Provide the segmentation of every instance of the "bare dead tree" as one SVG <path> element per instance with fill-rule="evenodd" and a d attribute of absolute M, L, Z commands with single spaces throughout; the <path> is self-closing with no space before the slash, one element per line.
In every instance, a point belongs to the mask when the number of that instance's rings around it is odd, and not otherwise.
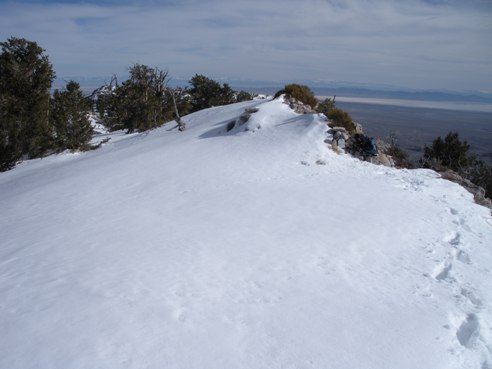
<path fill-rule="evenodd" d="M 176 117 L 176 121 L 178 126 L 178 130 L 180 131 L 184 131 L 186 128 L 185 124 L 180 117 L 177 105 L 175 95 L 175 91 L 172 89 L 170 89 L 170 93 L 172 97 L 175 115 Z"/>
<path fill-rule="evenodd" d="M 117 87 L 118 85 L 118 80 L 116 74 L 113 74 L 113 75 L 109 84 L 109 87 L 110 91 L 114 88 L 112 87 Z"/>

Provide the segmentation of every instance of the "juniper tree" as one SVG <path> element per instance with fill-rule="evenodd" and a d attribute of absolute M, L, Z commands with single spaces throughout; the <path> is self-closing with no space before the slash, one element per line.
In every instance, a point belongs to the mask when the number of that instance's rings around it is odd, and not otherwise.
<path fill-rule="evenodd" d="M 172 112 L 171 102 L 167 97 L 165 93 L 168 73 L 157 68 L 151 68 L 144 65 L 136 64 L 129 69 L 129 79 L 116 87 L 109 102 L 106 113 L 108 115 L 106 120 L 109 124 L 111 129 L 125 129 L 129 132 L 142 131 L 158 127 L 171 118 Z"/>
<path fill-rule="evenodd" d="M 89 106 L 81 91 L 80 86 L 77 82 L 71 81 L 67 83 L 65 90 L 61 91 L 55 90 L 51 103 L 51 122 L 55 130 L 54 145 L 57 150 L 63 150 L 67 149 L 72 150 L 85 149 L 89 149 L 89 142 L 92 138 L 93 130 L 88 118 Z"/>
<path fill-rule="evenodd" d="M 218 96 L 216 105 L 224 105 L 231 104 L 235 102 L 236 102 L 236 94 L 234 90 L 226 83 L 224 83 L 221 88 L 220 93 L 220 95 Z"/>
<path fill-rule="evenodd" d="M 248 101 L 253 99 L 253 95 L 250 93 L 246 91 L 240 90 L 235 96 L 235 101 L 238 102 Z"/>
<path fill-rule="evenodd" d="M 114 97 L 114 92 L 118 85 L 118 81 L 116 75 L 113 75 L 109 84 L 106 84 L 93 91 L 89 98 L 92 103 L 92 111 L 97 114 L 98 114 L 100 122 L 109 129 L 111 129 L 113 124 L 110 118 L 112 114 L 111 113 L 111 109 L 116 105 L 113 101 Z"/>
<path fill-rule="evenodd" d="M 420 162 L 426 167 L 430 167 L 434 169 L 447 168 L 451 169 L 457 172 L 468 165 L 468 151 L 470 147 L 466 140 L 461 143 L 457 132 L 449 132 L 444 140 L 440 137 L 436 138 L 430 147 L 424 147 L 424 154 Z"/>
<path fill-rule="evenodd" d="M 44 51 L 37 43 L 21 38 L 10 37 L 7 41 L 0 43 L 2 52 L 0 56 L 0 170 L 10 169 L 21 157 L 32 158 L 44 155 L 52 146 L 52 130 L 49 124 L 49 93 L 55 74 L 47 56 Z"/>
<path fill-rule="evenodd" d="M 196 74 L 189 82 L 191 86 L 188 91 L 191 96 L 192 111 L 196 111 L 215 106 L 231 104 L 231 103 L 235 102 L 234 92 L 228 84 L 223 84 L 222 86 L 217 82 L 205 76 Z"/>
<path fill-rule="evenodd" d="M 169 88 L 168 86 L 167 91 L 168 95 L 173 95 L 176 102 L 177 108 L 180 116 L 188 115 L 192 110 L 191 97 L 187 89 L 181 87 Z"/>
<path fill-rule="evenodd" d="M 482 160 L 468 153 L 470 146 L 466 141 L 461 141 L 457 132 L 449 132 L 444 140 L 440 137 L 436 138 L 429 147 L 425 147 L 423 156 L 420 160 L 420 164 L 425 167 L 433 169 L 437 171 L 444 171 L 450 169 L 456 172 L 464 178 L 485 189 L 485 193 L 487 197 L 492 198 L 492 167 L 488 165 Z"/>

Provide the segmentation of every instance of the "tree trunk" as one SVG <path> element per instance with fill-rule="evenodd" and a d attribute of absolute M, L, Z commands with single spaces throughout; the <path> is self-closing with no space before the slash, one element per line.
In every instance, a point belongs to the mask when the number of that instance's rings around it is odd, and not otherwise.
<path fill-rule="evenodd" d="M 176 121 L 178 125 L 178 130 L 180 131 L 184 131 L 186 127 L 185 128 L 185 124 L 180 118 L 176 102 L 174 91 L 171 90 L 171 93 L 173 101 L 174 109 L 176 117 Z"/>

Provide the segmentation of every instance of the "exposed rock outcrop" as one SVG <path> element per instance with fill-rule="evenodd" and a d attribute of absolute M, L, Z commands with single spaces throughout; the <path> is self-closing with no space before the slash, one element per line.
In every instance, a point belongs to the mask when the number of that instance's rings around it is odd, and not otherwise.
<path fill-rule="evenodd" d="M 329 144 L 334 151 L 339 152 L 346 152 L 355 157 L 361 160 L 370 162 L 374 164 L 388 166 L 394 166 L 394 163 L 390 157 L 386 155 L 384 150 L 380 149 L 386 146 L 382 140 L 375 140 L 364 135 L 361 124 L 357 124 L 357 134 L 351 135 L 344 127 L 336 127 L 330 128 L 327 132 L 330 138 L 326 139 L 325 143 Z"/>
<path fill-rule="evenodd" d="M 226 132 L 230 132 L 231 130 L 235 128 L 243 125 L 247 122 L 248 122 L 252 114 L 258 112 L 258 108 L 247 108 L 237 119 L 230 122 L 228 124 L 226 127 Z"/>
<path fill-rule="evenodd" d="M 475 202 L 480 205 L 484 206 L 492 210 L 492 201 L 485 196 L 485 190 L 481 187 L 476 185 L 470 181 L 462 177 L 452 170 L 448 170 L 440 173 L 441 177 L 445 179 L 449 180 L 458 184 L 465 188 L 466 190 L 473 194 Z"/>
<path fill-rule="evenodd" d="M 312 107 L 300 101 L 295 98 L 284 95 L 284 102 L 292 109 L 297 113 L 300 114 L 315 114 L 316 112 Z"/>

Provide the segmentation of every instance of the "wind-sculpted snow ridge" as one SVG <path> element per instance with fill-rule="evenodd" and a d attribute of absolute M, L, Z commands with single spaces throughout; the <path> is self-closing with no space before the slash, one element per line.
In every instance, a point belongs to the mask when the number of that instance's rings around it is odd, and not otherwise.
<path fill-rule="evenodd" d="M 399 170 L 374 165 L 332 152 L 323 142 L 328 137 L 326 124 L 318 115 L 297 115 L 278 100 L 249 102 L 209 109 L 184 117 L 187 130 L 179 133 L 172 123 L 145 134 L 116 135 L 98 150 L 80 154 L 65 154 L 25 162 L 0 177 L 0 368 L 359 368 L 372 369 L 459 368 L 492 368 L 492 252 L 492 220 L 489 210 L 473 203 L 472 195 L 456 184 L 444 180 L 431 170 Z M 248 110 L 248 119 L 240 117 Z"/>

